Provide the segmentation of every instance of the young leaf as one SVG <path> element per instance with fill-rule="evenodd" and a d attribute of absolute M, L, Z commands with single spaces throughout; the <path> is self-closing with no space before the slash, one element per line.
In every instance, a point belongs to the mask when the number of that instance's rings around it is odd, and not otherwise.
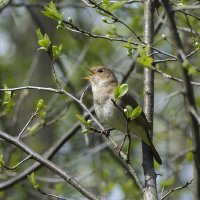
<path fill-rule="evenodd" d="M 122 2 L 118 1 L 120 2 L 115 2 L 110 5 L 109 7 L 109 11 L 112 12 L 113 12 L 121 8 L 124 4 L 124 2 Z"/>
<path fill-rule="evenodd" d="M 5 106 L 6 105 L 11 101 L 12 93 L 11 91 L 5 91 L 5 92 L 2 105 Z M 7 87 L 8 86 L 4 85 L 4 89 L 7 89 Z"/>
<path fill-rule="evenodd" d="M 48 6 L 44 6 L 44 9 L 46 10 L 42 11 L 41 12 L 41 13 L 48 17 L 52 19 L 56 19 L 60 21 L 62 20 L 63 16 L 63 15 L 59 13 L 54 3 L 52 2 L 54 1 L 50 1 L 49 5 Z"/>
<path fill-rule="evenodd" d="M 37 49 L 39 50 L 43 50 L 48 51 L 49 45 L 50 47 L 51 42 L 49 36 L 45 33 L 43 36 L 39 28 L 36 30 L 36 33 L 38 37 L 38 43 L 40 46 L 41 47 Z"/>
<path fill-rule="evenodd" d="M 133 110 L 131 114 L 131 120 L 135 119 L 140 116 L 140 115 L 142 112 L 142 107 L 140 107 L 139 105 L 134 109 Z"/>
<path fill-rule="evenodd" d="M 187 70 L 189 75 L 196 75 L 197 73 L 197 71 L 194 66 L 191 65 L 188 60 L 185 60 L 182 65 L 183 65 L 183 67 Z"/>
<path fill-rule="evenodd" d="M 62 44 L 59 46 L 52 45 L 54 46 L 52 46 L 53 60 L 56 60 L 59 56 L 62 49 Z"/>
<path fill-rule="evenodd" d="M 131 114 L 133 110 L 133 108 L 129 105 L 127 105 L 124 110 L 124 112 L 127 118 L 131 119 Z"/>
<path fill-rule="evenodd" d="M 120 85 L 119 83 L 117 87 L 115 87 L 114 92 L 114 96 L 115 100 L 120 100 L 128 91 L 128 84 L 122 84 Z"/>
<path fill-rule="evenodd" d="M 3 155 L 1 153 L 0 158 L 0 167 L 3 166 L 5 166 Z"/>
<path fill-rule="evenodd" d="M 92 133 L 94 132 L 87 129 L 85 129 L 80 132 L 83 134 L 87 134 Z"/>
<path fill-rule="evenodd" d="M 47 114 L 45 110 L 46 106 L 44 100 L 42 99 L 40 99 L 37 104 L 37 110 L 39 113 L 39 115 L 41 119 L 41 124 L 44 124 L 46 120 L 46 116 Z M 38 128 L 39 126 L 38 127 L 36 126 L 35 128 Z M 32 126 L 31 128 L 33 128 Z"/>
<path fill-rule="evenodd" d="M 41 122 L 39 122 L 30 127 L 27 127 L 27 131 L 29 132 L 29 135 L 34 135 L 38 130 L 41 124 Z"/>
<path fill-rule="evenodd" d="M 135 119 L 140 116 L 141 112 L 142 112 L 142 108 L 139 106 L 138 106 L 134 109 L 129 105 L 128 104 L 124 110 L 124 112 L 128 119 L 129 118 L 131 120 Z"/>
<path fill-rule="evenodd" d="M 152 64 L 153 60 L 151 57 L 147 56 L 141 56 L 143 57 L 138 57 L 137 60 L 138 64 L 142 65 L 144 67 L 150 68 Z"/>
<path fill-rule="evenodd" d="M 78 114 L 76 116 L 81 123 L 86 126 L 87 126 L 87 122 L 83 116 Z"/>
<path fill-rule="evenodd" d="M 137 48 L 139 55 L 142 56 L 146 55 L 145 51 L 141 45 L 138 45 Z"/>
<path fill-rule="evenodd" d="M 39 188 L 39 184 L 37 182 L 34 172 L 32 172 L 29 176 L 28 174 L 28 179 L 32 185 L 33 185 L 35 189 L 38 189 Z"/>
<path fill-rule="evenodd" d="M 39 99 L 38 103 L 37 104 L 37 109 L 40 113 L 40 111 L 45 109 L 45 107 L 46 107 L 43 99 Z"/>
<path fill-rule="evenodd" d="M 137 58 L 137 62 L 144 67 L 148 67 L 147 68 L 151 67 L 153 60 L 149 55 L 150 47 L 148 44 L 144 49 L 141 45 L 138 45 L 137 48 L 138 52 L 140 56 Z"/>
<path fill-rule="evenodd" d="M 43 39 L 43 34 L 42 34 L 40 29 L 38 28 L 36 31 L 36 33 L 38 37 L 39 40 Z"/>

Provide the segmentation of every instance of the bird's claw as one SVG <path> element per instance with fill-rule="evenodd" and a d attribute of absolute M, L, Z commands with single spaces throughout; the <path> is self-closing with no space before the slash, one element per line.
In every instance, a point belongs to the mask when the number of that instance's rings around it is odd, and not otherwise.
<path fill-rule="evenodd" d="M 104 135 L 106 135 L 104 136 L 108 138 L 110 136 L 110 132 L 115 129 L 111 128 L 110 129 L 106 129 L 102 130 L 100 136 Z"/>

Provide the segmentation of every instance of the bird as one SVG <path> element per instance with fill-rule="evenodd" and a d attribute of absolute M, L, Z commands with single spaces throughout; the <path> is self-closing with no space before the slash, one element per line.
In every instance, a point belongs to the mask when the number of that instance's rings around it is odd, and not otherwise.
<path fill-rule="evenodd" d="M 129 104 L 133 109 L 139 105 L 133 96 L 128 92 L 117 102 L 117 106 L 113 103 L 114 95 L 114 90 L 118 85 L 118 81 L 115 75 L 112 70 L 106 67 L 102 66 L 96 66 L 98 67 L 93 67 L 89 69 L 92 74 L 83 78 L 84 79 L 89 80 L 92 88 L 93 98 L 93 103 L 95 112 L 99 120 L 112 128 L 120 131 L 126 133 L 127 130 L 126 119 L 123 114 L 119 107 L 123 109 Z M 131 121 L 128 126 L 131 134 L 133 133 L 138 137 L 146 144 L 150 147 L 153 156 L 157 162 L 161 165 L 162 161 L 160 156 L 157 151 L 152 141 L 150 133 L 150 125 L 143 111 L 142 111 L 140 115 L 135 119 Z"/>

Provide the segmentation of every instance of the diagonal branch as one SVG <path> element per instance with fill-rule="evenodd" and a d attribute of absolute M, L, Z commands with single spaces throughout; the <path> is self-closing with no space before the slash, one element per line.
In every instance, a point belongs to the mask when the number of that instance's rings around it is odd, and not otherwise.
<path fill-rule="evenodd" d="M 42 164 L 55 173 L 65 180 L 67 182 L 78 191 L 82 194 L 89 199 L 94 200 L 98 200 L 99 198 L 94 195 L 81 185 L 72 177 L 56 165 L 42 156 L 36 152 L 34 151 L 22 142 L 16 140 L 16 137 L 11 136 L 11 135 L 4 132 L 0 131 L 0 137 L 10 143 L 16 146 L 29 155 L 31 155 L 31 157 Z"/>

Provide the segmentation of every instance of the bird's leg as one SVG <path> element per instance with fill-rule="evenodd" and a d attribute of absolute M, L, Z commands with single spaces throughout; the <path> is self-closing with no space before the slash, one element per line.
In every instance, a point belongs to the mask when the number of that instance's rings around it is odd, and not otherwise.
<path fill-rule="evenodd" d="M 127 156 L 127 162 L 130 162 L 130 154 L 131 140 L 131 136 L 129 132 L 127 132 L 128 142 L 128 146 L 126 154 Z"/>
<path fill-rule="evenodd" d="M 126 134 L 122 142 L 119 146 L 116 147 L 117 152 L 120 156 L 120 153 L 126 140 L 127 136 L 127 134 Z"/>
<path fill-rule="evenodd" d="M 126 154 L 127 158 L 127 162 L 130 162 L 130 153 L 131 141 L 131 137 L 128 126 L 130 121 L 131 120 L 127 118 L 126 121 L 126 136 L 127 136 L 129 141 L 128 142 L 128 146 Z"/>
<path fill-rule="evenodd" d="M 109 129 L 105 129 L 101 131 L 101 136 L 104 135 L 108 138 L 110 136 L 110 132 L 115 129 L 113 128 L 107 128 Z"/>

